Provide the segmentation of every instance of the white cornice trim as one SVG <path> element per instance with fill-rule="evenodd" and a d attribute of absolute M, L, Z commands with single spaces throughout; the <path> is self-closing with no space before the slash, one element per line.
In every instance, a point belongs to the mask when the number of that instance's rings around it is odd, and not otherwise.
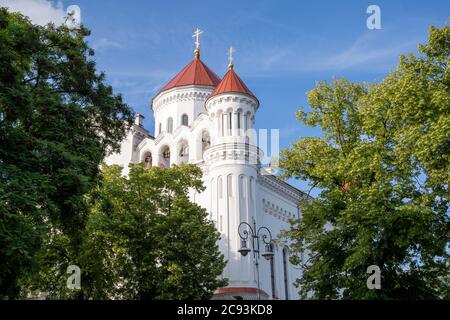
<path fill-rule="evenodd" d="M 259 102 L 256 97 L 252 97 L 246 94 L 238 93 L 223 93 L 216 96 L 208 97 L 208 98 L 205 103 L 205 106 L 208 111 L 213 106 L 231 102 L 238 102 L 244 104 L 248 104 L 249 106 L 253 107 L 255 111 L 257 110 L 259 106 Z"/>
<path fill-rule="evenodd" d="M 306 197 L 308 197 L 308 195 L 302 191 L 296 188 L 272 175 L 258 175 L 258 181 L 261 185 L 278 194 L 284 197 L 288 197 L 292 201 L 295 203 L 298 203 Z"/>
<path fill-rule="evenodd" d="M 177 87 L 173 88 L 169 90 L 159 93 L 156 97 L 152 99 L 151 103 L 151 107 L 154 112 L 156 112 L 163 106 L 169 103 L 176 102 L 193 100 L 202 101 L 206 101 L 207 99 L 214 89 L 214 87 L 210 86 L 187 85 L 189 86 Z"/>

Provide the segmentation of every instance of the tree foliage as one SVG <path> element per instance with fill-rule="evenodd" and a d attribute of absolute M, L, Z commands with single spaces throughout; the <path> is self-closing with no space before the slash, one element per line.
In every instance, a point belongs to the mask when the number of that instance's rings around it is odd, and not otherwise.
<path fill-rule="evenodd" d="M 297 281 L 302 297 L 368 299 L 417 299 L 449 297 L 449 271 L 448 249 L 450 233 L 448 193 L 450 165 L 450 73 L 449 69 L 450 39 L 450 27 L 430 28 L 428 44 L 419 46 L 419 55 L 400 56 L 399 66 L 378 84 L 353 83 L 340 78 L 331 83 L 321 82 L 308 94 L 308 101 L 311 109 L 298 111 L 297 116 L 305 125 L 320 126 L 324 137 L 306 137 L 293 144 L 290 149 L 283 151 L 281 165 L 288 176 L 308 180 L 322 191 L 316 199 L 308 199 L 301 203 L 302 218 L 293 222 L 291 231 L 286 234 L 293 243 L 293 263 L 303 265 L 304 273 Z M 367 269 L 371 264 L 381 267 L 381 290 L 370 290 L 366 287 Z M 303 253 L 308 257 L 301 259 Z"/>
<path fill-rule="evenodd" d="M 103 181 L 91 194 L 92 207 L 90 211 L 80 265 L 83 271 L 82 288 L 86 296 L 96 299 L 114 298 L 131 299 L 209 299 L 215 288 L 226 285 L 226 281 L 219 279 L 225 265 L 224 258 L 217 245 L 219 234 L 208 217 L 206 210 L 189 200 L 188 190 L 202 191 L 201 170 L 193 165 L 174 166 L 170 168 L 162 168 L 156 167 L 146 170 L 143 165 L 132 165 L 128 178 L 121 176 L 122 168 L 118 166 L 103 167 Z"/>
<path fill-rule="evenodd" d="M 85 222 L 86 212 L 85 194 L 94 186 L 99 176 L 99 165 L 108 152 L 117 150 L 133 117 L 133 112 L 122 100 L 121 96 L 113 93 L 111 87 L 105 84 L 105 74 L 96 72 L 95 63 L 90 57 L 94 54 L 85 41 L 90 31 L 83 27 L 75 29 L 50 24 L 44 27 L 31 24 L 28 19 L 17 13 L 10 13 L 4 8 L 0 8 L 0 296 L 16 297 L 20 290 L 18 280 L 23 276 L 38 271 L 41 264 L 36 256 L 48 254 L 48 247 L 55 247 L 54 234 L 65 235 L 68 245 L 76 251 L 80 243 L 80 233 Z"/>

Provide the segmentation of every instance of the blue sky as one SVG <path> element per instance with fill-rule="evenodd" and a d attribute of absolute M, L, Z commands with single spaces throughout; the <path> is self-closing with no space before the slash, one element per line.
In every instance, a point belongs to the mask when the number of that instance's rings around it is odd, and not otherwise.
<path fill-rule="evenodd" d="M 318 129 L 305 127 L 296 120 L 294 113 L 302 106 L 307 106 L 306 93 L 314 87 L 317 80 L 331 80 L 333 76 L 346 78 L 353 81 L 379 81 L 397 64 L 399 54 L 417 52 L 417 43 L 424 43 L 427 38 L 427 30 L 430 25 L 442 26 L 450 15 L 450 1 L 241 1 L 172 1 L 65 0 L 51 3 L 54 7 L 65 8 L 70 5 L 79 5 L 81 12 L 82 22 L 93 31 L 88 43 L 95 49 L 98 69 L 106 72 L 108 82 L 113 85 L 116 92 L 122 93 L 127 103 L 146 117 L 145 126 L 153 133 L 153 119 L 150 109 L 150 102 L 155 93 L 193 58 L 194 41 L 191 35 L 197 26 L 204 31 L 201 40 L 201 55 L 204 62 L 220 76 L 227 72 L 227 49 L 231 45 L 237 49 L 234 55 L 235 69 L 260 101 L 261 106 L 257 114 L 257 128 L 280 128 L 281 147 L 286 147 L 301 136 L 319 135 Z M 381 7 L 381 30 L 370 30 L 366 28 L 367 8 L 371 3 Z M 44 0 L 19 0 L 28 4 Z"/>

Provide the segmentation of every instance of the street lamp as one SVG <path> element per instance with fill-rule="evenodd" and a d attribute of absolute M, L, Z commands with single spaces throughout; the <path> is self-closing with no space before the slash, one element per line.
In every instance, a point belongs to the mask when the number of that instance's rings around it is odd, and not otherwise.
<path fill-rule="evenodd" d="M 253 220 L 253 228 L 249 223 L 245 222 L 240 223 L 238 227 L 238 233 L 241 239 L 241 246 L 238 251 L 242 256 L 246 256 L 250 251 L 253 251 L 256 270 L 257 276 L 257 282 L 258 290 L 257 295 L 259 301 L 260 299 L 260 291 L 259 268 L 260 246 L 260 239 L 265 245 L 265 249 L 261 255 L 267 260 L 271 260 L 274 254 L 271 246 L 272 236 L 270 230 L 266 227 L 262 226 L 257 229 L 255 220 Z M 248 247 L 247 242 L 248 241 L 250 242 L 251 248 Z"/>

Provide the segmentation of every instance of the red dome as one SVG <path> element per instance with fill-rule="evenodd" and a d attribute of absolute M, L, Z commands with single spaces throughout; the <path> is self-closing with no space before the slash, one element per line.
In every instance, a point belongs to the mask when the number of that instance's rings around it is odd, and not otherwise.
<path fill-rule="evenodd" d="M 245 84 L 235 72 L 232 66 L 231 66 L 220 83 L 217 86 L 211 95 L 211 97 L 223 93 L 241 93 L 249 95 L 255 97 Z"/>
<path fill-rule="evenodd" d="M 192 85 L 217 86 L 220 82 L 220 78 L 200 60 L 200 56 L 198 51 L 196 51 L 194 60 L 185 67 L 168 83 L 160 90 L 160 92 L 168 90 L 177 87 Z"/>

